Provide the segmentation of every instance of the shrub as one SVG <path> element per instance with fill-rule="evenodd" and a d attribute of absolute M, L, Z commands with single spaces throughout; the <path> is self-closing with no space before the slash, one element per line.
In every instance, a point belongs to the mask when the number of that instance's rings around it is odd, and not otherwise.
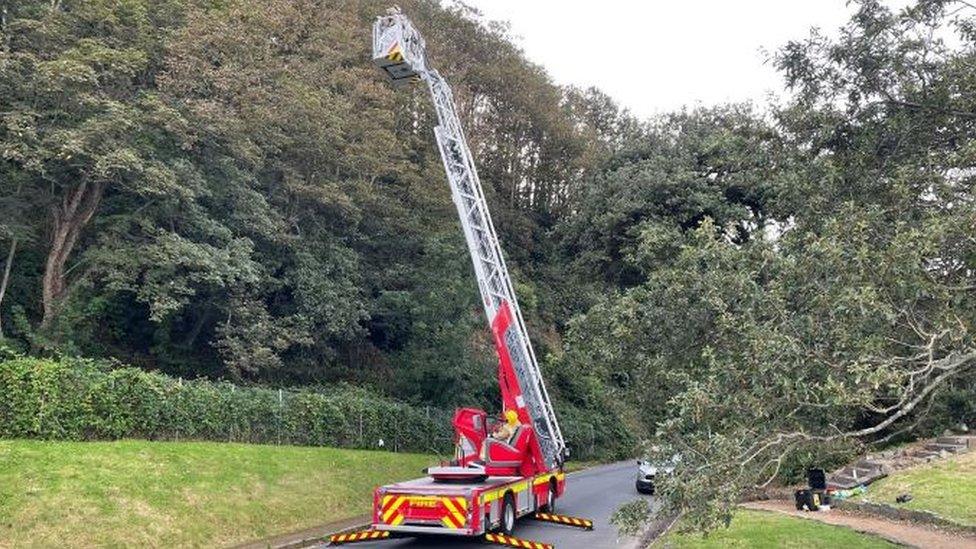
<path fill-rule="evenodd" d="M 77 359 L 56 360 L 14 357 L 0 363 L 0 437 L 81 440 L 108 440 L 126 438 L 173 440 L 187 439 L 301 445 L 323 445 L 354 448 L 376 448 L 381 439 L 388 450 L 439 453 L 450 451 L 452 441 L 450 411 L 414 407 L 384 399 L 359 389 L 307 390 L 279 390 L 203 380 L 186 381 L 129 367 L 118 367 Z"/>
<path fill-rule="evenodd" d="M 41 359 L 16 356 L 3 361 L 0 355 L 0 438 L 28 438 L 78 440 L 108 440 L 131 438 L 154 440 L 201 440 L 357 448 L 380 448 L 396 451 L 450 453 L 453 440 L 451 427 L 452 411 L 395 402 L 356 387 L 344 386 L 329 388 L 280 390 L 204 380 L 183 380 L 134 368 L 78 359 Z M 604 411 L 586 411 L 565 403 L 559 409 L 562 428 L 573 459 L 622 458 L 633 454 L 634 440 L 614 414 Z"/>
<path fill-rule="evenodd" d="M 651 512 L 650 504 L 644 499 L 637 499 L 629 502 L 616 509 L 611 516 L 610 522 L 618 528 L 621 533 L 632 536 L 635 536 L 641 532 L 647 523 L 648 518 Z"/>

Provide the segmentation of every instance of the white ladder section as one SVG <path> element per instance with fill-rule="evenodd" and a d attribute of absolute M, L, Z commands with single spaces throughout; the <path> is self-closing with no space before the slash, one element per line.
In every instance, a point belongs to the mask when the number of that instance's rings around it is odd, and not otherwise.
<path fill-rule="evenodd" d="M 472 155 L 461 126 L 450 86 L 436 71 L 427 67 L 425 42 L 407 17 L 392 9 L 389 15 L 378 17 L 373 30 L 373 61 L 387 72 L 395 85 L 421 79 L 427 83 L 437 115 L 439 124 L 434 131 L 472 261 L 489 326 L 504 303 L 508 303 L 514 322 L 507 335 L 506 341 L 525 404 L 530 414 L 547 466 L 553 468 L 561 465 L 566 455 L 566 446 L 535 356 L 490 215 Z"/>

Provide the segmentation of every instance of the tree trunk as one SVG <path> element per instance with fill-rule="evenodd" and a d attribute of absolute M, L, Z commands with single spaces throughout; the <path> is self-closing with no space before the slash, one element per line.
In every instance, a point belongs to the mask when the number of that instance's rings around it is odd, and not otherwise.
<path fill-rule="evenodd" d="M 2 278 L 0 281 L 0 306 L 2 304 L 9 281 L 13 261 L 18 243 L 17 238 L 14 238 L 11 243 L 8 253 Z M 5 338 L 2 325 L 2 307 L 0 307 L 0 340 Z"/>
<path fill-rule="evenodd" d="M 212 309 L 208 307 L 203 310 L 203 311 L 198 318 L 183 344 L 186 349 L 191 349 L 206 323 L 208 322 L 211 316 Z M 209 305 L 208 302 L 205 307 Z"/>
<path fill-rule="evenodd" d="M 4 53 L 9 53 L 10 49 L 10 37 L 7 31 L 7 6 L 5 1 L 0 7 L 0 32 L 3 36 L 1 37 L 3 42 L 2 46 Z"/>
<path fill-rule="evenodd" d="M 65 195 L 60 205 L 52 208 L 52 238 L 42 281 L 42 295 L 43 315 L 40 328 L 47 328 L 58 313 L 58 307 L 67 289 L 65 273 L 65 265 L 82 231 L 94 214 L 99 204 L 104 188 L 102 183 L 91 183 L 84 181 Z"/>

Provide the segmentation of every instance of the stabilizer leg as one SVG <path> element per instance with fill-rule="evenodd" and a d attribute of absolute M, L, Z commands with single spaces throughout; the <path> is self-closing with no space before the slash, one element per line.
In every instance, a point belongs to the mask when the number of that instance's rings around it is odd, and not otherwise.
<path fill-rule="evenodd" d="M 329 539 L 331 545 L 339 545 L 358 542 L 373 541 L 388 538 L 391 532 L 376 530 L 368 530 L 357 532 L 331 535 Z"/>
<path fill-rule="evenodd" d="M 526 540 L 503 534 L 497 533 L 486 533 L 484 539 L 488 542 L 520 549 L 554 549 L 553 545 L 545 543 Z"/>
<path fill-rule="evenodd" d="M 593 530 L 593 523 L 591 520 L 568 516 L 541 512 L 537 512 L 533 517 L 534 519 L 542 521 L 549 522 L 583 528 L 587 530 Z"/>

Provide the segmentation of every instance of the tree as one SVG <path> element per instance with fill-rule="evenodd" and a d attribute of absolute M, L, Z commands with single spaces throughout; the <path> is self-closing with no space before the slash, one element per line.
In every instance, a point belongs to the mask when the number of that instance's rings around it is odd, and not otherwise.
<path fill-rule="evenodd" d="M 579 213 L 562 225 L 564 255 L 577 258 L 576 263 L 588 277 L 598 273 L 610 286 L 627 287 L 640 281 L 642 275 L 632 268 L 631 258 L 640 253 L 652 253 L 648 247 L 638 252 L 637 243 L 642 232 L 659 234 L 661 247 L 656 251 L 662 260 L 675 251 L 683 232 L 697 228 L 704 218 L 711 217 L 716 227 L 741 243 L 764 229 L 767 221 L 766 202 L 778 162 L 779 138 L 775 131 L 746 105 L 699 110 L 668 115 L 620 145 L 618 153 L 610 159 L 604 171 L 588 180 L 579 198 Z"/>
<path fill-rule="evenodd" d="M 25 2 L 3 7 L 5 32 L 0 77 L 2 124 L 0 128 L 0 149 L 26 191 L 47 215 L 45 222 L 48 248 L 41 285 L 43 312 L 40 325 L 46 329 L 55 318 L 69 286 L 66 274 L 67 263 L 107 192 L 122 189 L 145 193 L 165 192 L 174 177 L 165 161 L 156 157 L 151 135 L 160 129 L 151 125 L 159 105 L 144 95 L 158 66 L 161 34 L 149 31 L 174 21 L 175 3 L 130 0 L 116 6 L 106 2 Z"/>
<path fill-rule="evenodd" d="M 781 146 L 763 194 L 766 214 L 777 231 L 753 232 L 745 240 L 708 214 L 688 227 L 675 217 L 661 229 L 636 232 L 628 260 L 640 283 L 605 300 L 578 321 L 573 339 L 579 359 L 626 375 L 660 459 L 679 453 L 683 458 L 675 476 L 660 488 L 670 511 L 687 514 L 686 524 L 706 530 L 728 519 L 742 492 L 804 467 L 850 451 L 852 445 L 884 441 L 914 431 L 941 427 L 931 412 L 951 385 L 970 386 L 976 374 L 974 279 L 974 139 L 972 89 L 973 39 L 973 13 L 958 3 L 924 1 L 895 14 L 876 2 L 864 1 L 836 42 L 815 34 L 809 41 L 789 44 L 777 59 L 796 95 L 776 116 Z M 963 46 L 950 50 L 937 36 L 953 31 Z M 684 233 L 685 239 L 660 238 Z"/>

